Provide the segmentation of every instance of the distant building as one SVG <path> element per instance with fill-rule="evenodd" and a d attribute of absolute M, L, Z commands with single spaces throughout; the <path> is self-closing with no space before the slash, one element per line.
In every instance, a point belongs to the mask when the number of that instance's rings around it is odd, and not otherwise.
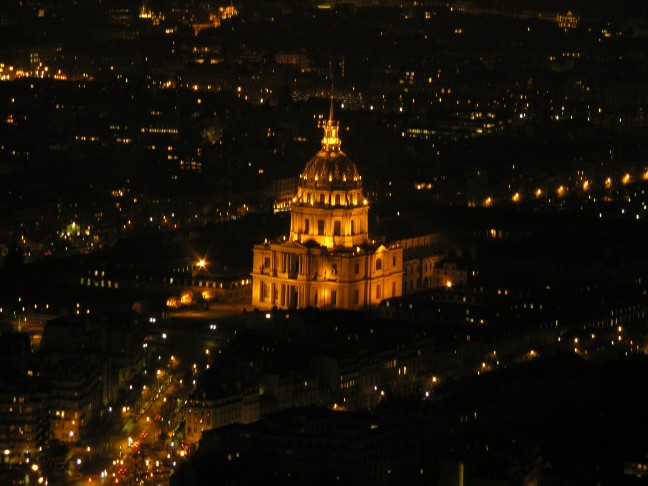
<path fill-rule="evenodd" d="M 288 65 L 293 66 L 302 73 L 312 71 L 311 62 L 304 48 L 297 52 L 286 52 L 282 51 L 277 53 L 275 56 L 275 63 L 281 65 Z"/>
<path fill-rule="evenodd" d="M 4 383 L 0 385 L 0 447 L 5 457 L 5 461 L 11 463 L 22 463 L 37 458 L 40 449 L 45 443 L 48 436 L 46 407 L 42 394 L 21 382 L 13 384 Z"/>
<path fill-rule="evenodd" d="M 259 394 L 257 388 L 229 389 L 225 387 L 218 387 L 217 391 L 213 388 L 198 392 L 188 400 L 185 409 L 185 441 L 189 444 L 197 444 L 201 438 L 203 431 L 237 423 L 246 424 L 261 420 Z"/>
<path fill-rule="evenodd" d="M 297 191 L 297 180 L 294 176 L 289 178 L 276 179 L 271 182 L 265 189 L 264 193 L 267 198 L 273 201 L 273 212 L 275 213 L 289 211 L 291 206 L 292 200 Z"/>
<path fill-rule="evenodd" d="M 106 372 L 102 379 L 102 403 L 107 403 L 115 397 L 118 389 L 124 387 L 133 377 L 145 368 L 145 354 L 143 346 L 145 339 L 145 329 L 143 319 L 137 313 L 113 313 L 104 315 L 82 315 L 65 316 L 48 321 L 44 331 L 42 349 L 53 359 L 67 359 L 71 356 L 75 360 L 94 363 L 98 360 L 105 362 Z"/>
<path fill-rule="evenodd" d="M 312 373 L 293 373 L 266 373 L 257 379 L 258 385 L 241 386 L 236 383 L 207 386 L 197 390 L 185 403 L 185 444 L 198 444 L 204 431 L 220 428 L 230 425 L 254 423 L 271 414 L 289 409 L 308 406 L 321 405 L 320 378 Z"/>
<path fill-rule="evenodd" d="M 289 410 L 269 417 L 256 424 L 237 425 L 206 432 L 201 440 L 198 454 L 180 468 L 171 479 L 170 484 L 174 486 L 210 481 L 217 476 L 223 484 L 328 484 L 332 483 L 373 485 L 393 483 L 414 485 L 421 475 L 421 459 L 423 451 L 424 428 L 410 419 L 382 417 L 374 415 L 307 408 Z"/>
<path fill-rule="evenodd" d="M 399 245 L 384 246 L 370 243 L 368 235 L 368 204 L 362 192 L 362 181 L 355 165 L 341 149 L 341 142 L 338 136 L 339 124 L 333 120 L 332 104 L 331 112 L 325 124 L 321 150 L 309 161 L 299 178 L 297 191 L 291 210 L 290 238 L 278 243 L 265 242 L 254 246 L 252 305 L 262 308 L 302 308 L 306 307 L 358 309 L 379 304 L 385 298 L 397 296 L 402 294 L 403 251 Z"/>
<path fill-rule="evenodd" d="M 570 11 L 565 14 L 557 14 L 556 18 L 556 22 L 561 29 L 567 30 L 571 29 L 575 29 L 578 25 L 580 18 L 576 16 Z"/>
<path fill-rule="evenodd" d="M 87 437 L 87 428 L 92 419 L 98 416 L 102 405 L 102 367 L 75 361 L 68 360 L 59 362 L 48 368 L 47 372 L 43 377 L 49 388 L 49 397 L 48 410 L 52 437 L 62 442 L 75 443 Z"/>
<path fill-rule="evenodd" d="M 119 389 L 124 388 L 129 381 L 144 368 L 145 356 L 143 345 L 145 331 L 142 319 L 136 314 L 124 314 L 116 313 L 109 315 L 74 315 L 61 317 L 47 322 L 43 332 L 42 349 L 46 365 L 41 375 L 42 381 L 48 393 L 47 407 L 52 437 L 63 442 L 75 443 L 87 437 L 87 425 L 102 413 L 103 407 L 116 397 Z"/>
<path fill-rule="evenodd" d="M 624 475 L 637 478 L 644 478 L 648 476 L 648 453 L 642 457 L 636 458 L 629 460 L 624 461 Z"/>

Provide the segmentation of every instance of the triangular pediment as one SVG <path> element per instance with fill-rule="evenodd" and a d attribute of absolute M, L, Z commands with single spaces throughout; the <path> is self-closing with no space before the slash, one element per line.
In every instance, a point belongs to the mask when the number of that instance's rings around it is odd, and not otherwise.
<path fill-rule="evenodd" d="M 305 249 L 306 247 L 302 244 L 297 241 L 291 240 L 281 244 L 281 248 L 284 249 Z"/>
<path fill-rule="evenodd" d="M 388 248 L 385 245 L 381 244 L 374 250 L 374 254 L 388 252 Z"/>

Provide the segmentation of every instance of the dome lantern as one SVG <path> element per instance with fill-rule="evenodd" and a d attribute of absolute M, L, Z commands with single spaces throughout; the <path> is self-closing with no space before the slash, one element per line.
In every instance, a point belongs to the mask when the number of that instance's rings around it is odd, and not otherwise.
<path fill-rule="evenodd" d="M 322 150 L 329 152 L 332 151 L 339 151 L 341 147 L 341 141 L 338 136 L 339 130 L 339 122 L 334 121 L 333 112 L 333 99 L 331 98 L 330 110 L 328 119 L 324 125 L 324 136 L 322 140 Z"/>

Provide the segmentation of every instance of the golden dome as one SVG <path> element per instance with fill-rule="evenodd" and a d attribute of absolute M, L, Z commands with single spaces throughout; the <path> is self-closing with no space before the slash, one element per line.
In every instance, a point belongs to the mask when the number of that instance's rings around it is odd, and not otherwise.
<path fill-rule="evenodd" d="M 300 176 L 300 186 L 304 188 L 336 189 L 361 189 L 361 178 L 354 163 L 341 151 L 331 151 L 321 150 L 308 162 L 304 170 Z"/>
<path fill-rule="evenodd" d="M 333 120 L 333 104 L 331 100 L 331 108 L 329 117 L 324 126 L 324 136 L 322 140 L 322 148 L 307 164 L 300 176 L 300 186 L 304 188 L 335 189 L 361 189 L 361 178 L 355 165 L 340 148 L 341 142 L 338 136 L 339 124 Z"/>

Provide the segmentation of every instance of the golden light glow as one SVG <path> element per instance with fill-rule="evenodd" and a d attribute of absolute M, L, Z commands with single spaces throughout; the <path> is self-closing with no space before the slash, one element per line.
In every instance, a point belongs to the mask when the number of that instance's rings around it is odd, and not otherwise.
<path fill-rule="evenodd" d="M 612 186 L 612 180 L 609 176 L 605 181 L 605 188 L 608 189 Z"/>
<path fill-rule="evenodd" d="M 328 120 L 324 123 L 324 136 L 322 140 L 322 149 L 326 151 L 339 151 L 341 146 L 341 142 L 338 137 L 339 127 L 339 123 L 333 120 L 333 100 L 331 99 L 330 111 Z"/>
<path fill-rule="evenodd" d="M 622 179 L 622 183 L 625 184 L 627 184 L 631 182 L 631 178 L 630 174 L 626 173 L 623 177 Z"/>
<path fill-rule="evenodd" d="M 542 195 L 542 191 L 539 187 L 535 192 L 535 196 L 538 197 L 540 197 Z"/>
<path fill-rule="evenodd" d="M 558 197 L 563 197 L 565 193 L 566 190 L 564 186 L 562 186 L 562 185 L 558 187 L 557 192 Z"/>
<path fill-rule="evenodd" d="M 580 18 L 576 16 L 570 11 L 565 14 L 557 14 L 556 19 L 557 25 L 558 23 L 559 28 L 566 30 L 571 29 L 575 29 L 579 22 Z"/>
<path fill-rule="evenodd" d="M 589 189 L 589 187 L 590 185 L 588 180 L 586 180 L 583 182 L 583 186 L 582 186 L 584 191 L 590 190 Z"/>
<path fill-rule="evenodd" d="M 520 201 L 520 195 L 517 191 L 512 197 L 512 201 L 516 203 Z"/>
<path fill-rule="evenodd" d="M 487 207 L 492 205 L 492 199 L 491 197 L 487 197 L 484 201 L 483 205 Z"/>

